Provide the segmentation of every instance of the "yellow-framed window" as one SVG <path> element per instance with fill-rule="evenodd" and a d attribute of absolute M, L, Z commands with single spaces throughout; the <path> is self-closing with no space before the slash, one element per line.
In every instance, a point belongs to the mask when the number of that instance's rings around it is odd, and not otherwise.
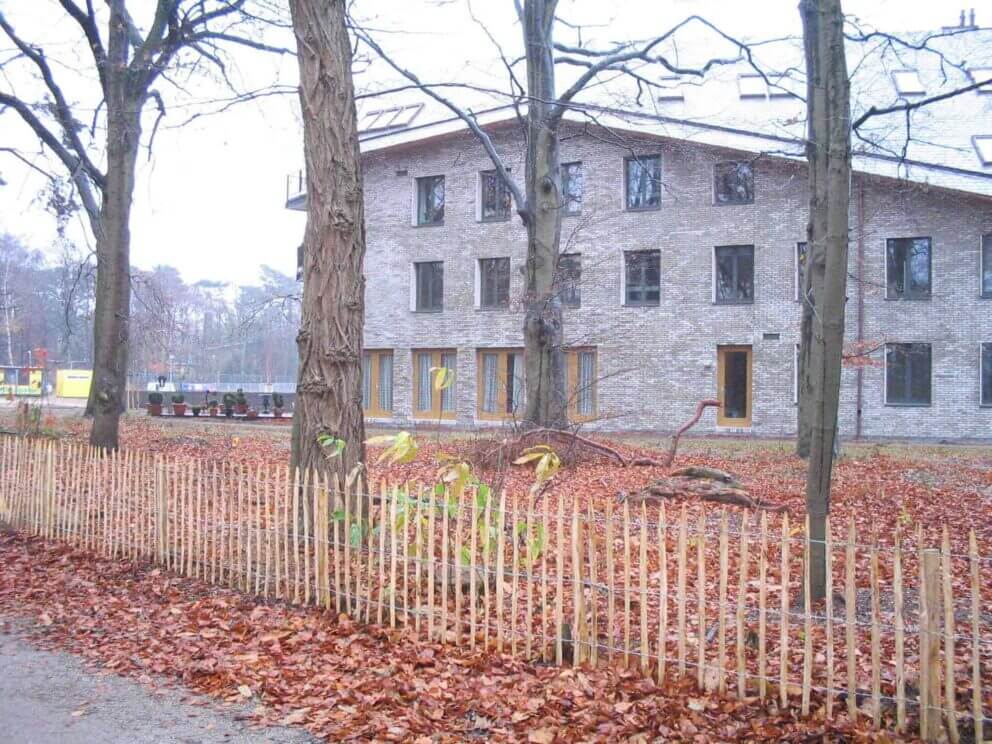
<path fill-rule="evenodd" d="M 392 417 L 393 405 L 393 350 L 365 350 L 363 355 L 362 374 L 363 407 L 364 415 L 372 417 Z"/>
<path fill-rule="evenodd" d="M 456 419 L 457 353 L 455 349 L 418 349 L 413 351 L 414 388 L 413 393 L 413 417 L 423 419 Z M 434 377 L 429 370 L 443 367 L 451 370 L 451 384 L 439 391 L 435 390 Z"/>
<path fill-rule="evenodd" d="M 598 391 L 597 387 L 598 369 L 597 349 L 593 347 L 569 348 L 566 353 L 569 418 L 574 421 L 587 421 L 596 417 L 598 410 Z"/>
<path fill-rule="evenodd" d="M 522 415 L 524 400 L 524 353 L 522 348 L 504 348 L 502 349 L 477 349 L 477 418 L 484 420 L 506 420 Z"/>

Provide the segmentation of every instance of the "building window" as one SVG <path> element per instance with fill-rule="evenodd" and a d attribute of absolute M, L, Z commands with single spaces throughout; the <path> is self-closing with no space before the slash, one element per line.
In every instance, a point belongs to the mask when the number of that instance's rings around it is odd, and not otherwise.
<path fill-rule="evenodd" d="M 714 167 L 714 175 L 715 201 L 717 205 L 751 204 L 754 200 L 754 177 L 752 164 L 748 162 L 739 161 L 718 163 Z"/>
<path fill-rule="evenodd" d="M 755 74 L 740 74 L 738 78 L 739 94 L 740 98 L 765 98 L 767 95 L 767 84 L 762 76 Z"/>
<path fill-rule="evenodd" d="M 931 295 L 931 238 L 897 238 L 887 240 L 886 251 L 887 299 L 929 299 Z"/>
<path fill-rule="evenodd" d="M 885 370 L 886 388 L 886 401 L 887 405 L 929 406 L 931 402 L 931 344 L 911 343 L 909 344 L 887 344 L 886 349 L 886 366 Z"/>
<path fill-rule="evenodd" d="M 455 419 L 455 394 L 457 374 L 457 354 L 455 350 L 414 350 L 414 417 L 426 419 Z M 436 388 L 435 384 L 441 369 L 451 370 L 451 384 L 439 391 Z"/>
<path fill-rule="evenodd" d="M 992 135 L 977 135 L 972 137 L 972 142 L 979 160 L 982 166 L 992 166 Z"/>
<path fill-rule="evenodd" d="M 495 170 L 481 172 L 480 179 L 481 220 L 485 222 L 490 221 L 504 221 L 510 218 L 511 204 L 511 194 L 509 188 Z"/>
<path fill-rule="evenodd" d="M 655 306 L 660 304 L 660 250 L 629 252 L 624 254 L 625 266 L 625 304 L 635 306 Z"/>
<path fill-rule="evenodd" d="M 647 155 L 627 158 L 625 162 L 625 170 L 626 210 L 639 210 L 656 209 L 660 207 L 661 184 L 661 155 Z"/>
<path fill-rule="evenodd" d="M 591 420 L 597 413 L 597 359 L 596 348 L 578 348 L 567 350 L 567 363 L 568 405 L 570 418 L 574 421 Z"/>
<path fill-rule="evenodd" d="M 570 308 L 579 308 L 581 304 L 581 254 L 561 254 L 558 259 L 558 274 L 557 278 L 560 289 L 560 299 L 563 305 Z"/>
<path fill-rule="evenodd" d="M 415 290 L 416 294 L 415 309 L 419 312 L 440 312 L 443 308 L 443 262 L 438 261 L 418 262 L 414 264 L 415 274 Z"/>
<path fill-rule="evenodd" d="M 363 409 L 366 416 L 377 417 L 391 416 L 393 405 L 393 354 L 391 350 L 364 351 L 362 369 L 363 397 Z"/>
<path fill-rule="evenodd" d="M 722 304 L 737 304 L 754 303 L 754 245 L 738 245 L 736 246 L 719 246 L 715 248 L 715 302 Z"/>
<path fill-rule="evenodd" d="M 981 390 L 980 401 L 982 406 L 992 406 L 992 343 L 981 343 L 981 350 L 980 366 Z"/>
<path fill-rule="evenodd" d="M 417 225 L 439 225 L 444 223 L 445 191 L 445 176 L 430 176 L 416 179 L 417 193 Z"/>
<path fill-rule="evenodd" d="M 802 300 L 804 289 L 805 271 L 807 255 L 807 243 L 803 241 L 796 244 L 796 252 L 795 256 L 796 264 L 795 278 L 796 284 L 796 301 Z"/>
<path fill-rule="evenodd" d="M 513 418 L 522 411 L 524 399 L 524 355 L 522 349 L 488 349 L 477 351 L 477 383 L 478 415 L 479 419 L 500 420 Z"/>
<path fill-rule="evenodd" d="M 479 259 L 480 307 L 487 309 L 504 308 L 509 305 L 510 263 L 509 257 Z"/>
<path fill-rule="evenodd" d="M 575 215 L 581 213 L 583 194 L 583 173 L 581 161 L 561 164 L 561 175 L 563 204 L 564 214 L 569 215 Z"/>
<path fill-rule="evenodd" d="M 985 298 L 992 298 L 992 232 L 983 236 L 981 250 L 981 296 Z"/>
<path fill-rule="evenodd" d="M 922 83 L 916 70 L 898 70 L 891 73 L 892 77 L 897 93 L 901 96 L 917 96 L 926 94 L 926 90 Z"/>

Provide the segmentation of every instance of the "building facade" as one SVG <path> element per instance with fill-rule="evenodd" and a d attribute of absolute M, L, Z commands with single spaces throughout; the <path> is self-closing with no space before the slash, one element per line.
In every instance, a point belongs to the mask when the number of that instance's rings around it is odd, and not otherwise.
<path fill-rule="evenodd" d="M 697 430 L 787 437 L 796 431 L 796 381 L 800 315 L 799 289 L 808 207 L 808 188 L 801 141 L 738 126 L 710 125 L 675 117 L 602 109 L 593 117 L 570 118 L 561 142 L 562 184 L 561 296 L 565 310 L 570 416 L 593 429 L 670 431 L 691 415 L 700 399 L 718 397 L 723 406 L 706 412 Z M 402 123 L 365 132 L 362 143 L 367 235 L 364 403 L 370 420 L 407 426 L 428 422 L 474 427 L 511 420 L 523 410 L 522 296 L 526 233 L 480 142 L 455 118 L 416 124 L 416 107 L 406 106 L 385 117 Z M 845 358 L 840 407 L 842 437 L 992 438 L 992 161 L 983 155 L 984 125 L 992 141 L 992 117 L 973 119 L 978 134 L 952 164 L 874 153 L 857 155 L 854 162 Z M 497 111 L 480 118 L 515 178 L 524 171 L 524 144 L 513 116 Z M 741 74 L 734 89 L 741 105 L 752 105 L 754 81 Z M 979 90 L 967 105 L 984 112 L 992 99 Z M 452 369 L 448 386 L 435 390 L 437 369 Z M 287 206 L 300 208 L 306 195 L 293 193 Z M 767 89 L 762 103 L 779 105 Z"/>

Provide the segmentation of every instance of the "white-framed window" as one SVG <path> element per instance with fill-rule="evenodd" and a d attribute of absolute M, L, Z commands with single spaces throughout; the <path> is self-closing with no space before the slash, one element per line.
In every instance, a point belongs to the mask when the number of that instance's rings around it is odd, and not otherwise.
<path fill-rule="evenodd" d="M 495 257 L 493 258 L 481 258 L 477 260 L 477 307 L 483 309 L 490 309 L 505 308 L 509 306 L 510 274 L 510 257 Z"/>
<path fill-rule="evenodd" d="M 496 170 L 490 170 L 479 173 L 479 202 L 480 208 L 479 213 L 480 221 L 487 222 L 505 221 L 510 218 L 512 202 L 511 192 L 505 181 L 501 178 Z"/>
<path fill-rule="evenodd" d="M 424 262 L 413 262 L 413 295 L 411 309 L 417 312 L 441 312 L 443 308 L 443 261 L 428 261 Z"/>
<path fill-rule="evenodd" d="M 980 294 L 982 298 L 992 299 L 992 232 L 982 236 L 980 251 Z"/>
<path fill-rule="evenodd" d="M 562 191 L 563 211 L 565 215 L 576 215 L 581 213 L 582 207 L 584 184 L 584 175 L 581 161 L 564 163 L 560 166 Z"/>
<path fill-rule="evenodd" d="M 973 83 L 984 83 L 976 90 L 980 93 L 985 94 L 992 94 L 992 82 L 984 82 L 987 81 L 992 81 L 992 67 L 981 67 L 977 68 L 970 68 L 968 71 Z"/>
<path fill-rule="evenodd" d="M 559 289 L 559 297 L 564 306 L 575 309 L 581 307 L 581 254 L 576 253 L 558 255 L 558 274 L 556 278 Z"/>
<path fill-rule="evenodd" d="M 932 289 L 932 240 L 928 237 L 911 237 L 909 238 L 891 238 L 886 240 L 886 299 L 930 299 Z"/>
<path fill-rule="evenodd" d="M 738 82 L 739 94 L 741 98 L 759 98 L 763 99 L 767 97 L 768 90 L 767 85 L 763 77 L 757 74 L 749 73 L 738 75 Z"/>
<path fill-rule="evenodd" d="M 445 198 L 445 179 L 444 175 L 420 177 L 415 179 L 415 224 L 419 226 L 440 225 L 444 224 Z"/>
<path fill-rule="evenodd" d="M 891 76 L 897 93 L 901 96 L 916 96 L 925 95 L 926 91 L 925 87 L 921 81 L 917 70 L 910 69 L 892 71 Z"/>
<path fill-rule="evenodd" d="M 992 134 L 988 135 L 976 135 L 972 137 L 972 142 L 980 162 L 984 166 L 992 166 Z"/>
<path fill-rule="evenodd" d="M 886 345 L 885 366 L 885 403 L 891 406 L 930 406 L 932 399 L 931 379 L 932 375 L 932 348 L 930 343 L 890 343 Z"/>
<path fill-rule="evenodd" d="M 754 245 L 731 245 L 729 246 L 717 246 L 714 250 L 714 290 L 713 296 L 715 304 L 752 304 L 754 300 Z"/>
<path fill-rule="evenodd" d="M 980 354 L 980 406 L 992 406 L 992 343 L 981 343 Z"/>
<path fill-rule="evenodd" d="M 714 201 L 716 205 L 731 205 L 750 204 L 754 202 L 754 175 L 752 162 L 746 161 L 728 161 L 714 164 Z"/>
<path fill-rule="evenodd" d="M 624 251 L 624 277 L 623 288 L 624 304 L 628 306 L 658 306 L 660 302 L 660 250 Z"/>
<path fill-rule="evenodd" d="M 624 159 L 624 202 L 626 211 L 638 211 L 659 209 L 661 202 L 661 156 L 657 154 L 648 154 L 628 157 Z"/>
<path fill-rule="evenodd" d="M 659 88 L 657 94 L 657 100 L 660 102 L 673 102 L 684 101 L 684 95 L 682 85 L 682 78 L 677 75 L 665 75 L 660 77 L 659 82 Z"/>

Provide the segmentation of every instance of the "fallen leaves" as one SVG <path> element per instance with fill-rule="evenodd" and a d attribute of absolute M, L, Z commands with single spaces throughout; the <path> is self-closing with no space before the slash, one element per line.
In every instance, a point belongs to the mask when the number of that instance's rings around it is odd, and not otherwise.
<path fill-rule="evenodd" d="M 112 561 L 62 545 L 10 534 L 0 536 L 0 615 L 35 618 L 37 644 L 67 649 L 116 672 L 150 683 L 149 672 L 239 705 L 253 700 L 250 716 L 260 724 L 300 725 L 331 742 L 345 739 L 426 742 L 467 740 L 552 742 L 581 741 L 651 741 L 660 736 L 708 741 L 755 737 L 757 732 L 776 732 L 776 739 L 804 739 L 832 733 L 856 733 L 847 721 L 798 721 L 795 712 L 738 704 L 674 684 L 662 690 L 636 672 L 617 669 L 577 670 L 535 665 L 490 652 L 453 648 L 416 640 L 408 631 L 358 625 L 346 616 L 257 600 L 143 565 Z M 216 628 L 230 629 L 218 634 L 204 632 Z"/>

